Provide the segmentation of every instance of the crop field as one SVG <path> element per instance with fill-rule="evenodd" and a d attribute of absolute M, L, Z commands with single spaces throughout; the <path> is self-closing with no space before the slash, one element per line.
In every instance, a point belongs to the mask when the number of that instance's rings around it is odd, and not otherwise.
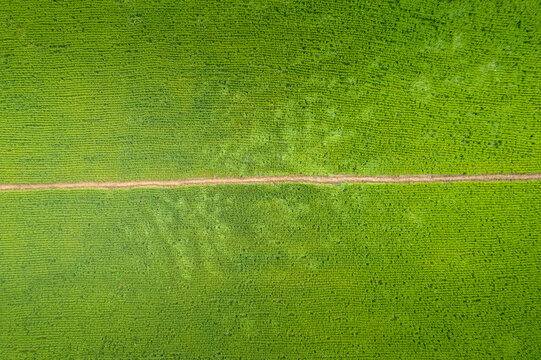
<path fill-rule="evenodd" d="M 0 351 L 6 359 L 29 358 L 177 359 L 384 358 L 469 358 L 538 358 L 541 354 L 541 270 L 538 262 L 541 257 L 541 183 L 527 183 L 378 185 L 237 185 L 167 189 L 41 191 L 0 193 L 3 218 L 0 224 Z"/>
<path fill-rule="evenodd" d="M 541 359 L 541 2 L 537 0 L 95 0 L 0 0 L 0 359 L 173 359 Z"/>
<path fill-rule="evenodd" d="M 219 176 L 242 176 L 288 174 L 377 174 L 541 172 L 541 51 L 539 47 L 541 3 L 537 0 L 481 1 L 154 1 L 111 0 L 105 1 L 0 1 L 0 183 L 30 183 L 97 180 L 101 181 Z"/>

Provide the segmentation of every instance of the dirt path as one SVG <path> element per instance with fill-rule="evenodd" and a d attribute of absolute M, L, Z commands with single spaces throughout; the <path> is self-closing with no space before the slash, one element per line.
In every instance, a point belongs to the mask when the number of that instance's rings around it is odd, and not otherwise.
<path fill-rule="evenodd" d="M 0 184 L 0 191 L 17 190 L 69 189 L 123 189 L 147 187 L 172 187 L 202 185 L 241 184 L 305 183 L 316 184 L 364 183 L 400 183 L 404 184 L 421 183 L 468 182 L 520 181 L 541 180 L 541 173 L 533 173 L 529 174 L 491 174 L 469 175 L 406 175 L 394 176 L 384 175 L 378 176 L 344 175 L 315 176 L 299 175 L 252 177 L 201 178 L 171 180 L 147 180 L 116 182 L 88 182 L 66 183 L 34 184 Z"/>

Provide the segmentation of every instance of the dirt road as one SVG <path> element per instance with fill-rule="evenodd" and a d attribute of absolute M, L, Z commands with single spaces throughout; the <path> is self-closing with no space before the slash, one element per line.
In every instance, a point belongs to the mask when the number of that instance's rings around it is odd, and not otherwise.
<path fill-rule="evenodd" d="M 318 176 L 295 175 L 253 177 L 196 178 L 171 180 L 145 180 L 114 182 L 86 182 L 64 183 L 20 184 L 0 184 L 0 191 L 17 190 L 73 189 L 123 189 L 153 187 L 173 187 L 203 185 L 242 184 L 304 183 L 319 184 L 362 183 L 382 184 L 403 183 L 401 184 L 423 183 L 468 182 L 520 181 L 541 180 L 541 173 L 532 173 L 530 174 L 489 174 L 467 175 L 408 175 L 392 176 L 386 175 L 374 176 L 352 175 L 340 175 Z"/>

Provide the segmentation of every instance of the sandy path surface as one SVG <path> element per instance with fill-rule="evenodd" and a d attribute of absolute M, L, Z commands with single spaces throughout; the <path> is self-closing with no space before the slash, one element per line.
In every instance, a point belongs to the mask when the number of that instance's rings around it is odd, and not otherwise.
<path fill-rule="evenodd" d="M 69 189 L 124 189 L 148 187 L 173 187 L 203 185 L 238 184 L 308 183 L 313 184 L 367 183 L 379 183 L 383 184 L 400 183 L 404 184 L 419 183 L 469 182 L 519 181 L 541 180 L 541 173 L 532 173 L 530 174 L 490 174 L 468 175 L 406 175 L 394 176 L 384 175 L 378 176 L 344 175 L 315 176 L 299 175 L 252 177 L 199 178 L 171 180 L 146 180 L 115 182 L 88 182 L 66 183 L 32 184 L 0 184 L 0 191 L 17 190 Z"/>

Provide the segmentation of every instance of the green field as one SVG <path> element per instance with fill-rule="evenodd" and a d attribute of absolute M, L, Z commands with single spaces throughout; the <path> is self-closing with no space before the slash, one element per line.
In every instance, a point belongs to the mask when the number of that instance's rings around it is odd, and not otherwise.
<path fill-rule="evenodd" d="M 94 0 L 0 0 L 0 185 L 73 182 L 187 179 L 193 177 L 356 174 L 379 175 L 541 173 L 541 4 L 540 0 Z M 541 181 L 359 185 L 231 185 L 121 190 L 56 190 L 0 191 L 0 359 L 264 359 L 541 359 Z"/>
<path fill-rule="evenodd" d="M 2 220 L 0 224 L 0 352 L 5 359 L 211 359 L 347 359 L 460 359 L 535 359 L 541 357 L 541 289 L 540 248 L 541 184 L 537 182 L 520 183 L 314 186 L 310 185 L 244 185 L 120 191 L 45 191 L 0 193 Z"/>
<path fill-rule="evenodd" d="M 365 174 L 536 172 L 541 170 L 541 48 L 541 4 L 538 0 L 478 1 L 202 1 L 68 1 L 0 1 L 0 183 L 29 183 L 94 180 L 165 179 L 203 176 L 342 173 Z"/>

